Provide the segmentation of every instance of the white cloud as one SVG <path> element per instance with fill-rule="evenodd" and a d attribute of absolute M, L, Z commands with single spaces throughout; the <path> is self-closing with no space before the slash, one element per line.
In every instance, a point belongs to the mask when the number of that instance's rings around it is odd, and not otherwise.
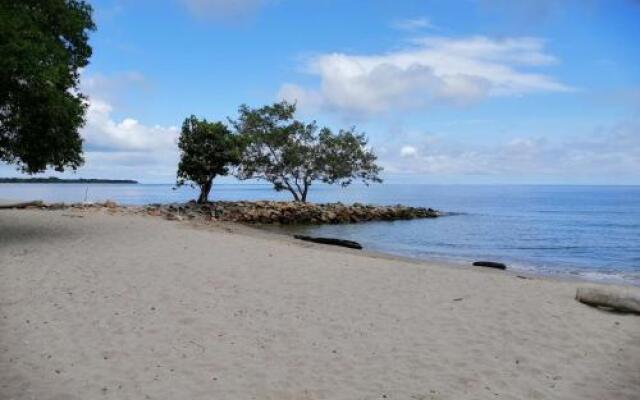
<path fill-rule="evenodd" d="M 83 177 L 94 178 L 134 179 L 146 183 L 170 183 L 175 181 L 177 164 L 179 159 L 177 151 L 139 151 L 117 152 L 89 151 L 85 152 L 85 165 L 79 169 L 76 175 Z"/>
<path fill-rule="evenodd" d="M 428 37 L 417 40 L 412 48 L 378 55 L 355 55 L 340 53 L 322 54 L 308 60 L 307 72 L 320 78 L 320 87 L 309 89 L 289 83 L 282 86 L 278 97 L 290 100 L 297 100 L 302 107 L 315 107 L 346 112 L 376 113 L 400 109 L 414 109 L 426 107 L 435 102 L 464 105 L 493 96 L 512 96 L 538 92 L 565 92 L 573 89 L 546 75 L 530 72 L 531 68 L 547 66 L 556 62 L 555 58 L 544 51 L 544 41 L 537 38 L 512 38 L 496 40 L 484 37 L 472 37 L 457 39 L 438 37 Z"/>
<path fill-rule="evenodd" d="M 321 92 L 311 90 L 307 90 L 295 84 L 283 84 L 280 88 L 277 97 L 280 99 L 285 99 L 297 102 L 299 106 L 305 110 L 314 110 L 322 108 L 325 101 Z"/>
<path fill-rule="evenodd" d="M 115 116 L 116 112 L 124 108 L 122 104 L 124 99 L 140 88 L 148 92 L 150 86 L 142 74 L 135 72 L 125 72 L 107 76 L 100 74 L 81 74 L 81 89 L 88 97 L 88 106 L 85 125 L 80 132 L 84 140 L 85 165 L 78 170 L 78 175 L 85 177 L 108 178 L 123 178 L 138 179 L 149 182 L 170 182 L 174 179 L 178 159 L 177 140 L 180 130 L 175 126 L 164 126 L 156 124 L 144 124 L 132 115 L 126 115 L 119 118 Z"/>
<path fill-rule="evenodd" d="M 395 149 L 387 143 L 385 153 L 380 153 L 380 161 L 387 173 L 432 176 L 494 176 L 498 181 L 510 177 L 522 182 L 538 182 L 550 180 L 573 182 L 625 183 L 632 182 L 637 183 L 640 178 L 640 121 L 636 119 L 601 128 L 590 134 L 585 134 L 562 140 L 544 137 L 516 137 L 501 143 L 490 143 L 483 145 L 462 143 L 440 137 L 436 141 L 432 135 L 424 135 L 424 141 L 416 134 L 411 135 L 412 145 L 398 145 Z"/>
<path fill-rule="evenodd" d="M 415 157 L 417 154 L 417 150 L 416 148 L 412 146 L 406 145 L 407 146 L 403 146 L 400 150 L 400 155 L 403 157 L 407 157 L 407 158 L 411 157 Z"/>
<path fill-rule="evenodd" d="M 112 117 L 112 105 L 97 98 L 90 97 L 86 118 L 86 124 L 81 133 L 85 141 L 85 150 L 90 151 L 110 151 L 114 152 L 170 150 L 176 148 L 176 142 L 179 132 L 177 127 L 170 126 L 166 127 L 158 125 L 145 125 L 130 116 L 119 121 Z"/>
<path fill-rule="evenodd" d="M 124 72 L 106 76 L 98 73 L 88 74 L 84 70 L 81 74 L 81 92 L 88 96 L 88 106 L 85 125 L 79 132 L 84 141 L 83 146 L 85 164 L 77 172 L 69 171 L 60 174 L 52 170 L 45 171 L 43 175 L 67 177 L 134 179 L 146 182 L 171 182 L 175 180 L 178 158 L 177 139 L 179 135 L 179 127 L 142 123 L 132 115 L 116 117 L 117 112 L 130 107 L 123 106 L 124 100 L 140 89 L 147 91 L 150 87 L 143 75 L 137 72 Z M 19 176 L 20 174 L 13 165 L 0 165 L 0 175 L 9 176 Z"/>
<path fill-rule="evenodd" d="M 197 17 L 206 19 L 209 18 L 217 19 L 245 17 L 252 14 L 265 4 L 265 0 L 181 0 L 192 14 Z"/>
<path fill-rule="evenodd" d="M 407 31 L 416 31 L 424 29 L 436 29 L 429 18 L 423 17 L 418 18 L 397 20 L 392 23 L 392 27 L 396 29 Z"/>

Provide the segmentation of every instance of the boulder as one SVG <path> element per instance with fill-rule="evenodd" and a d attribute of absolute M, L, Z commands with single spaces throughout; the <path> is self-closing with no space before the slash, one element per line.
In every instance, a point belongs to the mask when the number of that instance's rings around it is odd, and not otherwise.
<path fill-rule="evenodd" d="M 591 306 L 604 308 L 619 312 L 640 314 L 640 291 L 633 291 L 629 289 L 610 287 L 579 287 L 576 292 L 576 300 L 580 302 Z"/>

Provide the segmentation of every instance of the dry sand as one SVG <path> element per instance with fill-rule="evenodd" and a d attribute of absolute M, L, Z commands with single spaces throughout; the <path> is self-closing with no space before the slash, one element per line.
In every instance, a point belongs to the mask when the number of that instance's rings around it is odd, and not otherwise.
<path fill-rule="evenodd" d="M 453 268 L 395 260 L 286 240 L 270 235 L 253 235 L 216 228 L 198 228 L 157 218 L 62 211 L 0 211 L 0 399 L 9 399 L 391 399 L 640 399 L 640 317 L 600 311 L 573 300 L 577 283 L 539 279 L 527 280 L 497 271 Z"/>

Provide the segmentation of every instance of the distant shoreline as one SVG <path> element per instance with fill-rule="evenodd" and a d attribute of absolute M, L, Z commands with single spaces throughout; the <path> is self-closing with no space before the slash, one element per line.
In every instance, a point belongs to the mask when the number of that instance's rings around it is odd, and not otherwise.
<path fill-rule="evenodd" d="M 74 179 L 62 179 L 54 177 L 50 177 L 46 178 L 0 178 L 0 183 L 10 183 L 33 184 L 138 184 L 139 182 L 135 180 L 102 179 L 86 179 L 82 178 Z"/>

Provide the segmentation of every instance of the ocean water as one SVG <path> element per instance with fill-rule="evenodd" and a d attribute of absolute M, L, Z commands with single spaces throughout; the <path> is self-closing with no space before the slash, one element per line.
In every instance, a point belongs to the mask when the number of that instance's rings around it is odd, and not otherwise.
<path fill-rule="evenodd" d="M 592 280 L 622 282 L 640 285 L 640 186 L 556 186 L 528 185 L 417 185 L 383 184 L 367 187 L 361 185 L 343 188 L 320 185 L 312 187 L 309 200 L 316 202 L 359 202 L 375 204 L 402 204 L 435 208 L 451 214 L 445 217 L 433 219 L 341 225 L 282 227 L 283 232 L 336 237 L 359 241 L 367 249 L 427 260 L 439 259 L 464 264 L 480 259 L 505 262 L 512 269 L 540 274 L 581 277 Z M 190 187 L 173 190 L 171 185 L 86 185 L 64 184 L 0 184 L 0 199 L 37 199 L 68 202 L 113 200 L 125 204 L 143 204 L 187 201 L 197 195 Z M 229 184 L 213 186 L 212 200 L 229 200 L 290 199 L 286 193 L 275 193 L 269 185 Z"/>

